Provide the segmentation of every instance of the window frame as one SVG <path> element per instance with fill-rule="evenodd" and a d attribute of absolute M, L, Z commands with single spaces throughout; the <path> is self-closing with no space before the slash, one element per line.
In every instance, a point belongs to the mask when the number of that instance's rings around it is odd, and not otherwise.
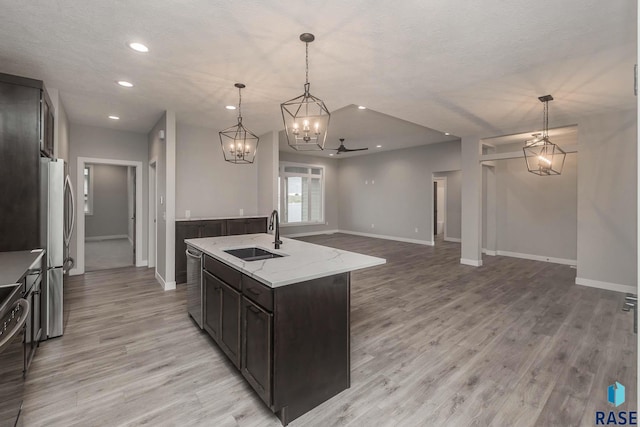
<path fill-rule="evenodd" d="M 280 161 L 278 171 L 278 205 L 280 213 L 280 226 L 285 227 L 316 225 L 325 225 L 325 196 L 326 170 L 325 166 L 321 165 L 284 161 Z M 287 218 L 285 206 L 286 201 L 284 192 L 285 180 L 288 177 L 299 177 L 316 178 L 320 177 L 321 192 L 320 209 L 320 219 L 315 221 L 286 222 Z M 303 174 L 304 173 L 285 172 L 285 167 L 298 167 L 307 169 L 309 173 Z M 311 174 L 311 169 L 320 169 L 320 175 Z M 311 198 L 308 197 L 309 203 L 311 203 Z"/>
<path fill-rule="evenodd" d="M 83 208 L 85 216 L 92 216 L 94 211 L 93 207 L 93 203 L 94 185 L 93 187 L 94 179 L 94 170 L 93 165 L 89 165 L 85 164 L 83 172 L 83 180 L 87 181 L 86 180 L 88 175 L 87 193 L 84 195 L 83 204 Z M 84 170 L 88 170 L 89 172 L 88 174 L 84 174 Z M 85 211 L 84 209 L 86 203 L 87 208 Z M 84 187 L 83 192 L 84 194 Z"/>

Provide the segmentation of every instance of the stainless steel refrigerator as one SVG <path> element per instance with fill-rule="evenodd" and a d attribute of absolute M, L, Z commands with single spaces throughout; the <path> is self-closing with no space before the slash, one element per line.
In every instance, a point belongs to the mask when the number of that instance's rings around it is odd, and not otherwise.
<path fill-rule="evenodd" d="M 75 207 L 73 201 L 73 191 L 70 180 L 67 174 L 65 162 L 61 159 L 41 158 L 40 162 L 41 166 L 40 174 L 41 180 L 41 229 L 42 245 L 46 250 L 46 265 L 47 271 L 43 287 L 42 311 L 43 333 L 48 339 L 63 335 L 64 329 L 64 316 L 63 295 L 65 255 L 68 251 L 68 246 L 72 230 Z"/>

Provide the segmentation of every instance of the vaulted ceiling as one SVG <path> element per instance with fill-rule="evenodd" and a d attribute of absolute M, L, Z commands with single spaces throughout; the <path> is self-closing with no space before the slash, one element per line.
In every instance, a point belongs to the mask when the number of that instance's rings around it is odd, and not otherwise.
<path fill-rule="evenodd" d="M 598 0 L 495 0 L 454 2 L 446 0 L 388 2 L 376 0 L 338 1 L 256 1 L 166 0 L 106 1 L 0 0 L 0 72 L 37 78 L 58 89 L 71 121 L 147 133 L 165 108 L 175 110 L 179 122 L 219 130 L 234 124 L 236 112 L 225 110 L 224 106 L 238 103 L 234 82 L 244 82 L 243 111 L 245 125 L 257 134 L 282 129 L 279 104 L 304 92 L 304 45 L 297 37 L 304 32 L 315 33 L 316 41 L 309 45 L 311 93 L 323 99 L 336 116 L 332 119 L 353 131 L 349 145 L 358 146 L 358 135 L 380 128 L 380 120 L 390 116 L 431 129 L 415 131 L 427 134 L 434 128 L 445 142 L 444 131 L 458 136 L 472 134 L 491 137 L 541 121 L 542 108 L 536 97 L 550 93 L 555 97 L 551 112 L 552 121 L 568 125 L 580 115 L 634 108 L 633 67 L 636 62 L 636 2 L 631 0 L 602 1 Z M 352 105 L 366 105 L 372 121 L 354 123 Z M 126 47 L 131 40 L 148 44 L 150 52 L 142 55 Z M 129 90 L 115 85 L 116 79 L 132 81 L 135 86 Z M 117 123 L 108 120 L 109 113 L 122 117 Z M 327 145 L 337 146 L 337 133 Z M 385 137 L 393 146 L 392 134 Z"/>

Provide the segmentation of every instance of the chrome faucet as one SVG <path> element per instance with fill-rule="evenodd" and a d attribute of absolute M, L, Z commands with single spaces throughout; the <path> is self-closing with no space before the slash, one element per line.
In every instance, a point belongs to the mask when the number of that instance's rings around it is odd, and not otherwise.
<path fill-rule="evenodd" d="M 273 231 L 275 227 L 275 234 L 274 249 L 279 249 L 281 244 L 284 243 L 280 240 L 279 219 L 279 215 L 277 210 L 273 210 L 273 212 L 271 213 L 269 225 L 269 231 Z"/>

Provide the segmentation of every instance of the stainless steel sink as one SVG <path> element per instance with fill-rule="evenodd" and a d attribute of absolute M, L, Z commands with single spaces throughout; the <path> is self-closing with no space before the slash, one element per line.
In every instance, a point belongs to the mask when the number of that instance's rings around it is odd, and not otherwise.
<path fill-rule="evenodd" d="M 255 247 L 246 247 L 248 248 L 243 248 L 224 250 L 224 252 L 234 256 L 245 261 L 253 261 L 269 259 L 282 257 L 282 255 L 265 250 L 261 248 Z"/>

